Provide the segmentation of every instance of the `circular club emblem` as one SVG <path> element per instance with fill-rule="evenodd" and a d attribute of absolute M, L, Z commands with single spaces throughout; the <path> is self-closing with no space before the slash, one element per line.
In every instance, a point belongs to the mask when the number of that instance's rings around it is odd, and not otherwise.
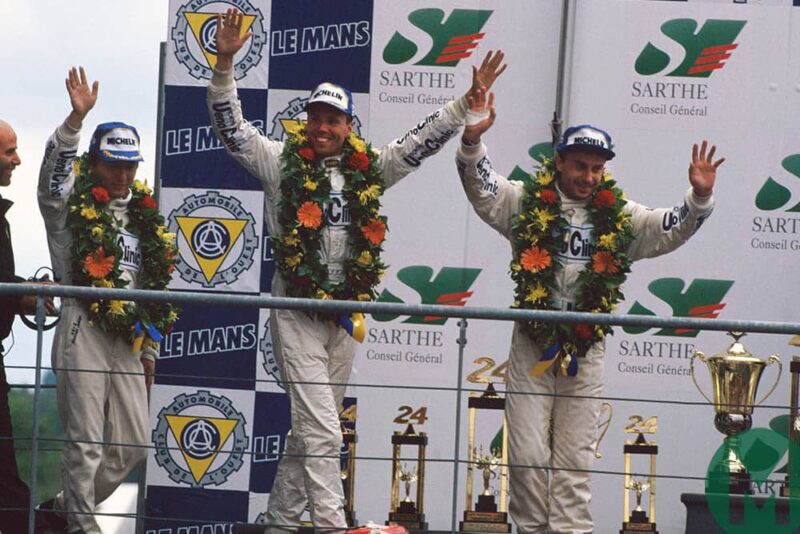
<path fill-rule="evenodd" d="M 253 32 L 245 45 L 234 58 L 234 76 L 236 80 L 243 78 L 249 70 L 261 61 L 263 48 L 266 42 L 266 32 L 264 28 L 264 19 L 261 11 L 246 0 L 237 0 L 233 2 L 214 0 L 193 0 L 181 6 L 176 13 L 176 21 L 170 32 L 176 59 L 187 68 L 190 75 L 198 80 L 207 80 L 211 78 L 213 68 L 216 63 L 216 51 L 217 14 L 225 12 L 233 6 L 243 13 L 243 30 Z"/>
<path fill-rule="evenodd" d="M 309 97 L 296 97 L 289 102 L 286 107 L 275 115 L 272 120 L 272 128 L 270 132 L 269 137 L 274 140 L 285 140 L 287 136 L 287 130 L 294 128 L 299 129 L 302 125 L 303 119 L 299 118 L 305 111 L 305 106 Z M 353 115 L 352 120 L 353 132 L 360 136 L 361 134 L 361 122 L 357 115 Z"/>
<path fill-rule="evenodd" d="M 201 285 L 205 288 L 212 288 L 220 284 L 231 284 L 252 266 L 258 245 L 254 216 L 244 208 L 238 198 L 222 195 L 214 190 L 202 195 L 193 194 L 185 198 L 182 204 L 171 212 L 168 217 L 168 227 L 170 232 L 175 232 L 178 237 L 179 258 L 176 268 L 181 278 L 189 283 Z"/>
<path fill-rule="evenodd" d="M 248 439 L 245 430 L 245 419 L 228 398 L 202 390 L 189 394 L 181 394 L 159 412 L 156 426 L 152 433 L 152 440 L 155 446 L 157 464 L 165 470 L 170 478 L 177 483 L 198 487 L 224 484 L 230 476 L 241 468 Z"/>

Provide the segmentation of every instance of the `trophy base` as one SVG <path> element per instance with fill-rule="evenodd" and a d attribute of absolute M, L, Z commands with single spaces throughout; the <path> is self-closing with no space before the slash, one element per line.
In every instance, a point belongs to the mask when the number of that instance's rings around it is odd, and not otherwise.
<path fill-rule="evenodd" d="M 495 511 L 486 511 L 480 510 L 464 512 L 464 521 L 459 522 L 459 532 L 480 532 L 511 533 L 511 525 L 508 521 L 508 514 L 505 512 L 497 512 L 494 505 Z"/>
<path fill-rule="evenodd" d="M 385 522 L 386 525 L 399 525 L 408 529 L 423 530 L 427 530 L 428 526 L 424 513 L 411 512 L 403 510 L 403 504 L 409 504 L 407 503 L 401 503 L 397 512 L 390 512 L 388 521 Z"/>
<path fill-rule="evenodd" d="M 656 525 L 650 522 L 646 512 L 642 510 L 634 510 L 631 514 L 629 521 L 623 523 L 622 528 L 619 532 L 623 534 L 649 533 L 653 533 L 657 534 Z"/>

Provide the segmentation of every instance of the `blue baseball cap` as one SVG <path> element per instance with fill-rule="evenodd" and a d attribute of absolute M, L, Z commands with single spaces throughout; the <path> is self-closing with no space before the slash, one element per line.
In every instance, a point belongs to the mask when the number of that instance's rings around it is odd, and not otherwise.
<path fill-rule="evenodd" d="M 352 94 L 349 90 L 339 85 L 328 82 L 321 83 L 312 90 L 305 107 L 306 111 L 310 105 L 314 103 L 321 103 L 326 104 L 344 113 L 349 116 L 352 116 L 354 111 Z"/>
<path fill-rule="evenodd" d="M 588 124 L 582 124 L 567 128 L 563 134 L 560 143 L 556 146 L 556 151 L 562 154 L 577 150 L 597 153 L 605 157 L 609 160 L 615 158 L 615 153 L 612 149 L 612 145 L 611 136 L 605 131 Z"/>
<path fill-rule="evenodd" d="M 89 153 L 94 154 L 101 160 L 112 162 L 139 162 L 143 161 L 140 148 L 140 138 L 136 128 L 121 122 L 99 123 L 93 134 L 90 142 Z"/>

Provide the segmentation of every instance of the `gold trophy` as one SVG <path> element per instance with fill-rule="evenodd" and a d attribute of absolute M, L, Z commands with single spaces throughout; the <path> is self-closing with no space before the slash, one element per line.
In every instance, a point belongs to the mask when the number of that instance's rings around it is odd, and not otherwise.
<path fill-rule="evenodd" d="M 645 420 L 641 416 L 635 415 L 628 418 L 630 422 L 625 428 L 625 432 L 638 434 L 635 440 L 626 440 L 624 447 L 624 486 L 623 523 L 619 534 L 650 533 L 657 534 L 655 519 L 656 515 L 655 504 L 656 490 L 656 459 L 658 451 L 658 446 L 654 440 L 648 442 L 644 434 L 655 434 L 657 430 L 657 418 L 653 416 Z M 632 456 L 641 457 L 646 455 L 649 459 L 649 474 L 645 480 L 633 477 L 631 471 Z M 642 507 L 642 498 L 645 493 L 649 493 L 649 515 Z M 635 494 L 635 510 L 630 511 L 630 492 Z"/>
<path fill-rule="evenodd" d="M 401 525 L 409 529 L 426 530 L 428 525 L 425 519 L 423 502 L 425 475 L 425 452 L 428 440 L 425 432 L 416 432 L 410 423 L 404 432 L 394 431 L 392 439 L 393 450 L 392 455 L 392 486 L 390 500 L 390 511 L 387 525 Z M 400 465 L 401 448 L 403 444 L 416 446 L 418 450 L 416 469 L 406 469 L 406 464 Z M 416 503 L 411 497 L 411 485 L 416 481 Z M 405 498 L 400 502 L 400 482 L 404 484 Z"/>
<path fill-rule="evenodd" d="M 800 469 L 800 458 L 796 458 L 796 446 L 800 445 L 800 414 L 798 408 L 800 389 L 800 356 L 793 356 L 790 364 L 791 382 L 790 405 L 789 434 L 790 448 L 789 446 L 787 473 L 784 481 L 781 486 L 780 495 L 784 497 L 800 497 L 800 482 L 797 470 Z M 800 335 L 794 337 L 789 341 L 789 345 L 796 346 L 800 346 Z"/>
<path fill-rule="evenodd" d="M 738 455 L 741 443 L 740 433 L 752 428 L 752 408 L 767 399 L 778 385 L 783 367 L 778 355 L 772 355 L 765 361 L 750 354 L 739 340 L 745 334 L 741 332 L 729 332 L 734 340 L 725 353 L 707 357 L 697 350 L 690 361 L 690 370 L 692 378 L 697 388 L 707 401 L 714 404 L 716 413 L 714 421 L 716 429 L 725 435 L 723 458 L 711 468 L 708 487 L 713 492 L 737 494 L 750 494 L 750 476 Z M 714 402 L 708 398 L 697 383 L 694 371 L 694 361 L 696 357 L 705 362 L 711 375 L 714 393 Z M 778 375 L 772 387 L 760 401 L 755 402 L 758 385 L 764 368 L 774 363 L 778 364 Z"/>
<path fill-rule="evenodd" d="M 476 448 L 475 441 L 477 415 L 481 411 L 486 410 L 505 411 L 505 399 L 498 394 L 491 379 L 483 376 L 486 370 L 495 369 L 495 362 L 492 358 L 480 357 L 474 362 L 483 365 L 480 369 L 470 374 L 466 380 L 472 383 L 486 383 L 486 390 L 481 394 L 472 391 L 468 400 L 468 413 L 469 421 L 467 446 L 468 454 L 466 485 L 466 498 L 464 520 L 459 522 L 459 532 L 486 532 L 507 533 L 511 532 L 511 525 L 508 521 L 508 514 L 506 510 L 508 477 L 508 465 L 502 460 L 507 458 L 508 443 L 507 438 L 507 422 L 504 415 L 501 431 L 501 440 L 498 449 L 490 450 L 488 455 L 483 455 L 483 447 Z M 483 490 L 479 495 L 473 511 L 473 477 L 475 468 L 482 473 L 483 483 Z M 490 478 L 500 478 L 499 505 L 495 500 L 495 493 L 490 486 Z M 502 376 L 498 371 L 494 371 L 491 376 Z"/>

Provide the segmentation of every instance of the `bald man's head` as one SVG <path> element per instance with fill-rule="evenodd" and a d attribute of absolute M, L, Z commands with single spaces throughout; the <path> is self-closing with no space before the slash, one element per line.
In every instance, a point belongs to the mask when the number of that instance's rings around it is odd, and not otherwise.
<path fill-rule="evenodd" d="M 9 186 L 12 173 L 15 167 L 21 163 L 20 157 L 17 152 L 17 139 L 16 134 L 11 126 L 6 122 L 0 119 L 0 186 Z"/>

